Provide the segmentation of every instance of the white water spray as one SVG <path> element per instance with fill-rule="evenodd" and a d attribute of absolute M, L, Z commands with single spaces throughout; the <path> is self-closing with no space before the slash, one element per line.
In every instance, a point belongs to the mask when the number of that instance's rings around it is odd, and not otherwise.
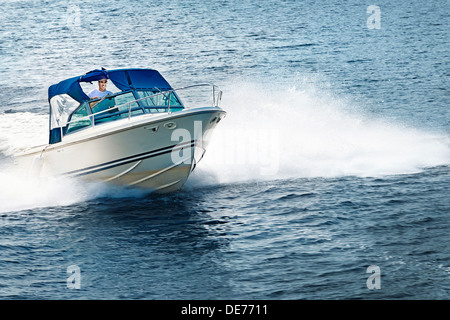
<path fill-rule="evenodd" d="M 86 182 L 72 178 L 60 177 L 42 179 L 28 175 L 28 170 L 14 166 L 12 159 L 14 153 L 26 148 L 38 145 L 45 145 L 48 141 L 48 116 L 44 115 L 25 112 L 0 114 L 0 212 L 17 211 L 41 207 L 58 206 L 66 206 L 102 197 L 116 198 L 131 197 L 141 197 L 149 192 L 144 190 L 132 189 L 112 185 L 101 182 Z"/>
<path fill-rule="evenodd" d="M 194 179 L 200 184 L 217 183 L 230 183 L 238 181 L 306 177 L 331 177 L 348 176 L 371 177 L 419 172 L 425 168 L 450 164 L 450 139 L 447 135 L 428 132 L 364 115 L 344 99 L 337 98 L 328 92 L 313 86 L 300 89 L 294 87 L 278 89 L 246 83 L 239 83 L 226 88 L 222 105 L 229 115 L 218 125 L 204 159 L 200 164 L 197 175 Z"/>
<path fill-rule="evenodd" d="M 225 87 L 222 105 L 228 114 L 219 124 L 214 132 L 206 154 L 188 181 L 187 188 L 211 184 L 307 177 L 378 176 L 420 172 L 424 168 L 450 164 L 450 138 L 444 134 L 431 133 L 363 115 L 344 99 L 337 98 L 325 91 L 313 86 L 306 88 L 271 88 L 246 82 Z M 48 143 L 48 116 L 39 114 L 27 113 L 0 114 L 0 212 L 21 210 L 29 208 L 59 205 L 69 205 L 101 197 L 139 197 L 147 193 L 99 183 L 87 183 L 73 179 L 61 178 L 38 180 L 23 176 L 23 173 L 12 171 L 10 163 L 12 154 L 23 148 Z"/>

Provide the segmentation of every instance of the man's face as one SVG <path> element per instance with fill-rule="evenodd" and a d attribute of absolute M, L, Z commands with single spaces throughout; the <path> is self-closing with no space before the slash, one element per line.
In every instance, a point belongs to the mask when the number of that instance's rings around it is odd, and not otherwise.
<path fill-rule="evenodd" d="M 100 80 L 98 81 L 99 89 L 99 90 L 103 92 L 104 91 L 106 90 L 107 85 L 107 81 L 105 78 L 104 80 Z"/>

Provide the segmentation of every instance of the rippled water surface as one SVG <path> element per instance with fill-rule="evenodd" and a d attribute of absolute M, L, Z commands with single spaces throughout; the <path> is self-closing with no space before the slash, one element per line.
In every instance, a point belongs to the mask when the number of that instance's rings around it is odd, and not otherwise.
<path fill-rule="evenodd" d="M 16 1 L 0 1 L 0 299 L 448 299 L 450 294 L 450 199 L 449 28 L 448 1 L 384 1 L 374 4 L 357 1 L 163 1 Z M 21 148 L 48 142 L 47 89 L 52 84 L 102 66 L 108 69 L 127 67 L 147 67 L 159 70 L 175 88 L 194 83 L 213 82 L 224 91 L 222 105 L 229 115 L 219 124 L 206 154 L 182 191 L 166 195 L 154 195 L 143 191 L 61 178 L 35 181 L 12 169 L 12 155 Z M 368 289 L 368 266 L 379 266 L 380 289 Z M 80 271 L 79 289 L 71 287 L 71 269 L 74 265 Z"/>

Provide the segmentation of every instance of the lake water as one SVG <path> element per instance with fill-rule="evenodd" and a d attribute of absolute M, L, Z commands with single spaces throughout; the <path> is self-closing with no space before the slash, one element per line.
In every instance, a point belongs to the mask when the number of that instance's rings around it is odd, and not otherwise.
<path fill-rule="evenodd" d="M 258 299 L 446 299 L 450 298 L 450 124 L 449 97 L 450 62 L 448 1 L 380 1 L 376 3 L 357 1 L 174 1 L 11 1 L 0 0 L 0 299 Z M 157 69 L 174 87 L 207 82 L 215 83 L 224 91 L 221 105 L 229 115 L 218 125 L 207 153 L 181 191 L 164 195 L 62 178 L 39 181 L 23 177 L 12 169 L 12 155 L 21 148 L 48 142 L 47 88 L 52 84 L 100 67 L 111 69 L 137 67 Z"/>

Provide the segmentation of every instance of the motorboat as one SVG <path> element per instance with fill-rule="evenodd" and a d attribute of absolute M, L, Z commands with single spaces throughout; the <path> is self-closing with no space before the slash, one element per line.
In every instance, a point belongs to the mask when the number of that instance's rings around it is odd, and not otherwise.
<path fill-rule="evenodd" d="M 174 89 L 156 69 L 126 69 L 106 70 L 102 68 L 93 70 L 82 75 L 64 80 L 48 88 L 48 99 L 50 108 L 49 123 L 49 143 L 24 150 L 15 155 L 15 163 L 28 171 L 32 175 L 43 178 L 58 176 L 77 177 L 88 180 L 98 180 L 121 185 L 150 189 L 159 192 L 171 192 L 181 188 L 205 153 L 213 129 L 226 116 L 226 112 L 219 106 L 222 93 L 214 84 L 196 84 Z M 107 78 L 118 90 L 100 98 L 90 99 L 81 86 Z"/>

